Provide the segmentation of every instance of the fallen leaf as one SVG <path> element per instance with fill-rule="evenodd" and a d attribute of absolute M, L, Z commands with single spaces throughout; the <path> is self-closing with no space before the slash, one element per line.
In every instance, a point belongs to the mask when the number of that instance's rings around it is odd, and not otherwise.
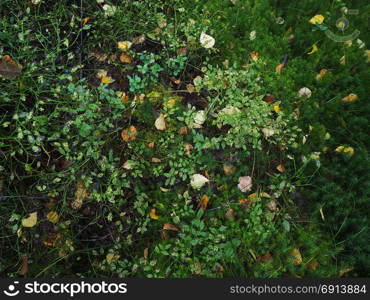
<path fill-rule="evenodd" d="M 161 112 L 159 116 L 155 121 L 155 125 L 156 129 L 161 130 L 161 131 L 166 130 L 166 126 L 165 117 Z"/>
<path fill-rule="evenodd" d="M 129 100 L 128 94 L 127 96 L 125 92 L 119 92 L 118 91 L 117 96 L 121 98 L 121 102 L 124 104 L 128 102 Z"/>
<path fill-rule="evenodd" d="M 313 261 L 306 264 L 313 270 L 316 270 L 319 264 L 317 263 L 319 262 Z"/>
<path fill-rule="evenodd" d="M 82 205 L 84 200 L 88 195 L 88 193 L 82 181 L 78 181 L 76 185 L 77 185 L 77 188 L 75 197 L 71 204 L 71 206 L 72 208 L 77 210 L 81 208 Z"/>
<path fill-rule="evenodd" d="M 319 14 L 317 15 L 316 15 L 309 20 L 310 23 L 313 24 L 322 24 L 325 18 L 323 15 Z"/>
<path fill-rule="evenodd" d="M 340 64 L 342 65 L 346 65 L 346 56 L 342 56 L 340 60 Z"/>
<path fill-rule="evenodd" d="M 44 245 L 50 247 L 55 247 L 57 245 L 61 238 L 61 234 L 59 233 L 49 233 L 43 242 Z"/>
<path fill-rule="evenodd" d="M 194 117 L 194 121 L 192 125 L 192 128 L 202 128 L 202 126 L 206 119 L 206 114 L 204 110 L 200 110 L 196 112 Z"/>
<path fill-rule="evenodd" d="M 199 203 L 198 207 L 204 211 L 205 211 L 209 201 L 209 197 L 207 195 L 203 195 L 201 198 L 200 202 Z"/>
<path fill-rule="evenodd" d="M 28 272 L 28 257 L 23 255 L 21 258 L 22 260 L 22 264 L 18 272 L 18 275 L 23 276 Z"/>
<path fill-rule="evenodd" d="M 131 160 L 127 160 L 123 165 L 122 167 L 127 170 L 132 170 L 133 168 L 133 162 Z"/>
<path fill-rule="evenodd" d="M 285 63 L 280 63 L 276 68 L 276 70 L 275 68 L 276 73 L 281 73 L 284 67 L 285 67 Z"/>
<path fill-rule="evenodd" d="M 276 167 L 276 168 L 279 172 L 284 173 L 285 172 L 285 168 L 284 165 L 280 164 Z"/>
<path fill-rule="evenodd" d="M 273 108 L 276 113 L 280 113 L 282 110 L 280 106 L 278 105 L 274 105 Z"/>
<path fill-rule="evenodd" d="M 130 64 L 132 61 L 131 57 L 126 53 L 124 51 L 120 56 L 120 58 L 119 58 L 122 63 L 125 63 Z"/>
<path fill-rule="evenodd" d="M 150 211 L 149 215 L 151 219 L 157 220 L 159 217 L 160 216 L 156 215 L 156 211 L 155 208 L 152 208 Z"/>
<path fill-rule="evenodd" d="M 277 209 L 277 204 L 275 199 L 274 199 L 270 201 L 269 201 L 266 206 L 267 206 L 268 209 L 272 212 L 276 211 Z"/>
<path fill-rule="evenodd" d="M 144 43 L 146 38 L 145 39 L 145 35 L 141 35 L 134 37 L 132 40 L 133 44 L 140 44 Z"/>
<path fill-rule="evenodd" d="M 113 83 L 113 81 L 111 77 L 109 76 L 103 76 L 101 79 L 101 83 L 105 84 L 109 84 Z"/>
<path fill-rule="evenodd" d="M 137 135 L 137 130 L 135 126 L 131 125 L 129 128 L 122 130 L 121 135 L 122 140 L 126 142 L 132 141 L 136 139 Z"/>
<path fill-rule="evenodd" d="M 193 146 L 191 144 L 187 143 L 185 144 L 184 145 L 184 149 L 185 153 L 189 156 L 191 155 L 191 151 L 193 148 Z"/>
<path fill-rule="evenodd" d="M 250 191 L 252 187 L 252 178 L 249 176 L 242 176 L 244 177 L 239 177 L 239 181 L 238 188 L 241 190 L 239 191 L 245 192 Z"/>
<path fill-rule="evenodd" d="M 89 17 L 87 17 L 82 20 L 82 25 L 84 26 L 92 19 Z"/>
<path fill-rule="evenodd" d="M 263 128 L 262 131 L 265 137 L 267 138 L 273 135 L 275 132 L 274 130 L 266 128 Z"/>
<path fill-rule="evenodd" d="M 206 34 L 207 33 L 202 32 L 200 36 L 200 42 L 203 47 L 208 49 L 213 47 L 215 43 L 215 39 L 211 36 Z"/>
<path fill-rule="evenodd" d="M 115 261 L 117 261 L 120 257 L 120 255 L 118 254 L 112 253 L 108 253 L 106 256 L 106 260 L 108 264 L 110 264 Z"/>
<path fill-rule="evenodd" d="M 253 61 L 258 61 L 260 55 L 257 51 L 253 51 L 249 54 L 251 58 Z"/>
<path fill-rule="evenodd" d="M 312 46 L 312 50 L 306 54 L 308 54 L 310 55 L 318 51 L 318 48 L 316 44 L 313 44 Z"/>
<path fill-rule="evenodd" d="M 194 86 L 196 87 L 200 85 L 202 81 L 202 77 L 198 75 L 199 76 L 196 76 L 193 80 Z"/>
<path fill-rule="evenodd" d="M 122 41 L 118 42 L 117 46 L 119 50 L 124 51 L 126 51 L 130 49 L 132 45 L 133 44 L 129 41 Z"/>
<path fill-rule="evenodd" d="M 364 55 L 365 59 L 366 57 L 366 62 L 369 63 L 370 61 L 370 50 L 365 50 Z"/>
<path fill-rule="evenodd" d="M 226 213 L 225 214 L 225 218 L 231 221 L 234 221 L 235 217 L 234 219 L 234 210 L 232 209 L 228 209 Z"/>
<path fill-rule="evenodd" d="M 54 211 L 50 211 L 47 215 L 47 220 L 50 221 L 50 222 L 55 224 L 56 223 L 59 221 L 59 217 L 58 213 Z"/>
<path fill-rule="evenodd" d="M 165 223 L 163 226 L 163 230 L 179 231 L 179 230 L 176 226 L 169 223 Z"/>
<path fill-rule="evenodd" d="M 159 163 L 162 161 L 158 158 L 154 157 L 150 160 L 155 163 Z"/>
<path fill-rule="evenodd" d="M 340 277 L 341 277 L 345 274 L 353 270 L 353 268 L 343 268 L 345 269 L 341 269 L 338 274 L 339 276 Z"/>
<path fill-rule="evenodd" d="M 149 249 L 147 248 L 145 248 L 143 252 L 143 255 L 144 259 L 147 259 L 149 254 Z"/>
<path fill-rule="evenodd" d="M 195 189 L 199 189 L 203 186 L 208 182 L 209 182 L 209 179 L 204 176 L 200 174 L 195 174 L 191 176 L 191 183 L 190 181 L 191 186 Z"/>
<path fill-rule="evenodd" d="M 271 103 L 275 102 L 276 99 L 275 98 L 272 94 L 266 94 L 262 100 L 267 103 Z"/>
<path fill-rule="evenodd" d="M 102 78 L 107 76 L 108 72 L 107 71 L 103 69 L 99 69 L 96 74 L 95 77 L 99 79 L 103 79 Z"/>
<path fill-rule="evenodd" d="M 160 187 L 160 190 L 163 192 L 168 192 L 171 190 L 169 189 L 165 189 L 167 188 Z"/>
<path fill-rule="evenodd" d="M 353 102 L 358 100 L 358 98 L 357 94 L 352 93 L 350 94 L 340 100 L 343 102 Z"/>
<path fill-rule="evenodd" d="M 189 127 L 184 126 L 186 127 L 181 127 L 179 130 L 179 134 L 182 135 L 187 135 L 189 131 L 188 128 Z"/>
<path fill-rule="evenodd" d="M 302 97 L 306 98 L 310 98 L 312 94 L 311 90 L 309 88 L 305 87 L 301 88 L 298 92 L 298 96 L 302 98 Z"/>
<path fill-rule="evenodd" d="M 328 70 L 327 69 L 323 69 L 321 70 L 320 70 L 319 74 L 316 75 L 316 80 L 320 80 L 327 74 Z"/>
<path fill-rule="evenodd" d="M 291 253 L 293 260 L 293 264 L 296 265 L 300 265 L 302 262 L 302 257 L 300 252 L 299 249 L 295 248 L 291 251 Z"/>
<path fill-rule="evenodd" d="M 223 170 L 226 176 L 227 175 L 231 175 L 235 173 L 236 169 L 236 167 L 232 165 L 226 164 L 223 165 Z"/>
<path fill-rule="evenodd" d="M 149 144 L 148 142 L 148 147 L 152 149 L 154 148 L 155 144 L 155 142 L 150 142 Z"/>
<path fill-rule="evenodd" d="M 190 92 L 190 94 L 194 92 L 195 92 L 195 86 L 191 84 L 187 84 L 186 87 L 186 88 L 189 94 Z"/>
<path fill-rule="evenodd" d="M 33 212 L 32 214 L 31 212 L 27 218 L 23 218 L 22 221 L 22 226 L 25 227 L 34 227 L 36 225 L 37 221 L 37 212 Z"/>
<path fill-rule="evenodd" d="M 0 60 L 0 75 L 7 79 L 12 79 L 16 77 L 20 74 L 21 74 L 22 70 L 23 67 L 12 60 L 12 58 L 8 55 L 4 55 Z"/>

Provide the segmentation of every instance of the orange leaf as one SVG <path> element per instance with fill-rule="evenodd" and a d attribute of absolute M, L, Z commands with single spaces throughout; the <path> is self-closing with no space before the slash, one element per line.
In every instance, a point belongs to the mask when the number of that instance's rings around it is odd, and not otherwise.
<path fill-rule="evenodd" d="M 121 135 L 122 140 L 126 142 L 132 141 L 136 139 L 137 135 L 137 130 L 135 126 L 131 125 L 129 128 L 122 130 Z"/>
<path fill-rule="evenodd" d="M 109 84 L 113 82 L 111 77 L 107 76 L 103 76 L 101 79 L 101 82 L 104 84 Z"/>
<path fill-rule="evenodd" d="M 201 198 L 199 205 L 199 208 L 203 209 L 201 210 L 206 210 L 207 204 L 208 206 L 209 198 L 207 195 L 203 195 Z"/>
<path fill-rule="evenodd" d="M 279 164 L 276 168 L 278 171 L 282 173 L 285 172 L 285 167 L 281 164 Z"/>
<path fill-rule="evenodd" d="M 18 272 L 18 275 L 23 276 L 28 272 L 28 258 L 29 257 L 25 256 L 20 257 L 22 258 L 22 264 Z"/>
<path fill-rule="evenodd" d="M 299 249 L 295 248 L 291 251 L 291 254 L 293 258 L 293 264 L 296 265 L 300 265 L 302 262 L 302 257 L 300 252 Z"/>
<path fill-rule="evenodd" d="M 157 215 L 156 216 L 156 212 L 155 208 L 152 208 L 150 211 L 149 215 L 150 217 L 151 218 L 155 220 L 156 220 L 160 217 Z"/>
<path fill-rule="evenodd" d="M 278 65 L 275 70 L 277 74 L 278 73 L 281 73 L 283 69 L 285 66 L 285 65 L 286 64 L 282 63 Z"/>
<path fill-rule="evenodd" d="M 130 64 L 132 61 L 131 57 L 126 53 L 122 53 L 120 56 L 120 60 L 123 64 L 124 63 Z"/>
<path fill-rule="evenodd" d="M 86 17 L 85 19 L 84 17 L 82 24 L 83 26 L 87 24 L 91 19 L 90 17 Z"/>

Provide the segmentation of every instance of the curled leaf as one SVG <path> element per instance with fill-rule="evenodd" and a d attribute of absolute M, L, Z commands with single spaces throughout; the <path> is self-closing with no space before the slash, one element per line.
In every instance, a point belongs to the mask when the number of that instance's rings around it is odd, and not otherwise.
<path fill-rule="evenodd" d="M 124 51 L 126 51 L 130 49 L 132 44 L 130 41 L 121 41 L 119 42 L 118 42 L 117 46 L 119 50 Z"/>
<path fill-rule="evenodd" d="M 132 61 L 131 57 L 126 53 L 125 52 L 121 54 L 119 59 L 120 59 L 121 62 L 124 63 L 130 64 Z"/>
<path fill-rule="evenodd" d="M 293 264 L 296 265 L 300 265 L 302 263 L 302 259 L 303 260 L 300 252 L 299 249 L 295 248 L 291 251 L 292 258 L 293 260 Z"/>
<path fill-rule="evenodd" d="M 342 102 L 354 102 L 358 100 L 358 98 L 357 94 L 352 93 L 347 96 L 341 99 Z"/>

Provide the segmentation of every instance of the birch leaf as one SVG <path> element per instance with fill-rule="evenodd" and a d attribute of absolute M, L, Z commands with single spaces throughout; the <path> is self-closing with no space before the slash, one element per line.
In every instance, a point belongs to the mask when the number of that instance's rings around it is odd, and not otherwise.
<path fill-rule="evenodd" d="M 27 218 L 23 218 L 22 221 L 22 226 L 25 227 L 34 227 L 36 225 L 37 221 L 37 212 L 33 212 L 32 214 L 31 212 Z"/>
<path fill-rule="evenodd" d="M 154 126 L 155 124 L 156 129 L 161 130 L 166 130 L 166 124 L 164 114 L 163 116 L 162 112 L 156 120 Z"/>
<path fill-rule="evenodd" d="M 209 182 L 209 179 L 204 176 L 200 174 L 195 174 L 191 176 L 191 183 L 190 181 L 191 186 L 195 189 L 199 189 L 203 186 L 208 182 Z"/>

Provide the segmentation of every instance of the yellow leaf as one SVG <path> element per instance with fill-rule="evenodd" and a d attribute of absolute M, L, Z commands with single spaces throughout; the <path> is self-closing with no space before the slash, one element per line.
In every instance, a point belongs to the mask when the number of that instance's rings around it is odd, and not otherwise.
<path fill-rule="evenodd" d="M 110 264 L 115 261 L 119 259 L 120 257 L 120 255 L 113 253 L 108 253 L 106 256 L 106 260 L 108 263 L 109 264 Z"/>
<path fill-rule="evenodd" d="M 154 157 L 150 160 L 155 163 L 159 163 L 162 161 L 158 158 Z"/>
<path fill-rule="evenodd" d="M 322 24 L 325 18 L 324 16 L 319 14 L 320 15 L 316 15 L 309 20 L 310 23 L 313 24 Z"/>
<path fill-rule="evenodd" d="M 316 44 L 313 44 L 312 46 L 312 50 L 306 54 L 308 54 L 310 55 L 318 51 L 318 48 Z"/>
<path fill-rule="evenodd" d="M 152 208 L 150 211 L 149 215 L 151 219 L 157 220 L 159 217 L 160 216 L 156 215 L 156 211 L 155 208 Z"/>
<path fill-rule="evenodd" d="M 282 173 L 285 172 L 285 167 L 281 164 L 279 164 L 276 168 L 278 171 Z"/>
<path fill-rule="evenodd" d="M 335 152 L 343 152 L 343 151 L 345 147 L 343 146 L 338 146 L 335 150 Z"/>
<path fill-rule="evenodd" d="M 33 212 L 32 214 L 31 212 L 27 218 L 23 218 L 22 221 L 22 226 L 25 227 L 32 227 L 36 225 L 37 221 L 37 212 Z"/>
<path fill-rule="evenodd" d="M 118 42 L 117 46 L 119 50 L 124 51 L 125 51 L 129 50 L 132 44 L 130 41 L 121 41 L 119 42 Z"/>
<path fill-rule="evenodd" d="M 283 69 L 285 66 L 285 65 L 286 64 L 282 63 L 278 65 L 275 70 L 277 74 L 278 73 L 281 73 Z"/>
<path fill-rule="evenodd" d="M 274 105 L 274 107 L 273 108 L 276 113 L 280 113 L 282 110 L 280 106 L 278 105 Z"/>
<path fill-rule="evenodd" d="M 206 210 L 207 204 L 208 206 L 209 198 L 207 195 L 203 195 L 201 198 L 199 205 L 199 208 L 203 209 L 201 210 Z"/>
<path fill-rule="evenodd" d="M 179 229 L 175 226 L 169 223 L 165 223 L 163 226 L 164 231 L 165 230 L 178 231 Z"/>
<path fill-rule="evenodd" d="M 161 187 L 160 186 L 160 190 L 163 192 L 168 192 L 171 190 Z"/>
<path fill-rule="evenodd" d="M 50 222 L 55 224 L 56 223 L 59 221 L 59 217 L 58 213 L 54 211 L 50 211 L 47 215 L 47 220 L 50 221 Z"/>
<path fill-rule="evenodd" d="M 353 102 L 358 100 L 358 98 L 357 94 L 352 93 L 347 96 L 341 99 L 342 102 Z"/>
<path fill-rule="evenodd" d="M 351 157 L 354 153 L 354 148 L 352 147 L 344 147 L 346 148 L 342 151 L 345 153 L 350 155 Z"/>
<path fill-rule="evenodd" d="M 324 69 L 320 70 L 319 74 L 316 75 L 316 80 L 320 80 L 321 79 L 327 74 L 328 70 L 327 69 Z"/>
<path fill-rule="evenodd" d="M 162 131 L 165 130 L 166 130 L 166 124 L 164 115 L 161 113 L 157 119 L 156 118 L 155 124 L 154 124 L 157 129 Z"/>
<path fill-rule="evenodd" d="M 143 255 L 144 259 L 147 259 L 149 254 L 149 249 L 147 248 L 145 248 L 143 252 Z"/>
<path fill-rule="evenodd" d="M 175 98 L 174 98 L 167 100 L 164 104 L 165 107 L 169 108 L 173 108 L 177 101 Z"/>
<path fill-rule="evenodd" d="M 256 51 L 252 51 L 250 54 L 251 59 L 254 61 L 258 61 L 260 54 Z"/>
<path fill-rule="evenodd" d="M 83 26 L 87 24 L 91 19 L 90 17 L 87 17 L 83 19 L 82 24 Z"/>
<path fill-rule="evenodd" d="M 130 64 L 132 61 L 131 57 L 126 53 L 122 53 L 120 56 L 120 60 L 123 64 L 124 63 Z"/>
<path fill-rule="evenodd" d="M 111 84 L 113 82 L 111 77 L 107 76 L 103 76 L 101 79 L 101 82 L 104 84 Z"/>
<path fill-rule="evenodd" d="M 235 166 L 230 165 L 228 164 L 224 164 L 223 166 L 223 170 L 225 174 L 226 175 L 230 175 L 234 174 L 236 170 Z"/>
<path fill-rule="evenodd" d="M 300 265 L 302 262 L 302 257 L 300 252 L 299 249 L 295 248 L 291 251 L 291 254 L 293 258 L 293 264 L 296 265 Z"/>

